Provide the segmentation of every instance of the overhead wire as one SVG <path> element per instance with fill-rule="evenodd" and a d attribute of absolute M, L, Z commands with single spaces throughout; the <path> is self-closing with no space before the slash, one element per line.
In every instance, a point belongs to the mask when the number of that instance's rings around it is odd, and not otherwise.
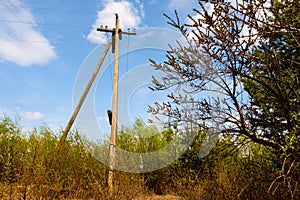
<path fill-rule="evenodd" d="M 107 63 L 109 63 L 110 75 L 111 90 L 113 91 L 114 90 L 113 81 L 113 70 L 112 69 L 113 65 L 112 58 L 112 54 L 108 54 L 109 59 L 108 57 L 109 62 Z M 108 33 L 105 33 L 107 39 L 108 37 L 109 39 Z"/>
<path fill-rule="evenodd" d="M 37 25 L 42 26 L 48 26 L 64 28 L 74 28 L 78 29 L 83 28 L 90 28 L 93 26 L 89 25 L 67 24 L 48 23 L 38 22 L 24 21 L 20 20 L 0 19 L 0 22 L 7 23 L 26 24 L 33 25 L 33 26 Z M 21 5 L 17 5 L 5 3 L 1 3 L 0 1 L 0 6 L 11 7 L 13 7 L 27 9 L 47 10 L 51 11 L 67 13 L 79 13 L 94 14 L 97 12 L 90 10 L 92 11 L 84 10 L 79 10 L 63 9 L 44 7 L 29 6 Z M 0 38 L 0 41 L 13 42 L 29 42 L 40 43 L 38 42 L 45 43 L 49 43 L 46 41 L 39 41 L 11 39 L 6 39 Z M 115 14 L 113 13 L 106 13 L 109 14 Z"/>
<path fill-rule="evenodd" d="M 78 13 L 95 14 L 95 11 L 89 10 L 91 11 L 87 10 L 80 10 L 64 9 L 53 8 L 45 7 L 28 6 L 23 5 L 19 5 L 4 3 L 0 3 L 0 6 L 11 7 L 22 8 L 29 9 L 46 10 L 59 12 L 63 12 Z"/>
<path fill-rule="evenodd" d="M 46 23 L 36 22 L 24 21 L 10 20 L 4 19 L 0 19 L 0 24 L 1 22 L 6 23 L 24 24 L 28 24 L 34 26 L 38 25 L 39 26 L 48 26 L 64 28 L 69 29 L 71 28 L 82 29 L 82 28 L 89 29 L 93 26 L 89 25 L 82 25 L 68 24 L 64 24 Z M 22 40 L 7 38 L 0 38 L 0 41 L 13 42 L 27 42 L 40 43 L 38 42 L 45 43 L 49 43 L 46 41 L 40 41 L 30 40 L 26 40 L 20 39 Z"/>
<path fill-rule="evenodd" d="M 16 23 L 25 24 L 37 25 L 48 26 L 53 26 L 66 27 L 83 28 L 92 27 L 88 25 L 82 25 L 66 24 L 60 24 L 44 23 L 38 22 L 22 21 L 10 20 L 4 19 L 0 19 L 0 22 Z"/>
<path fill-rule="evenodd" d="M 130 35 L 126 36 L 128 37 L 127 43 L 127 47 L 126 51 L 127 49 L 126 56 L 126 64 L 125 79 L 125 92 L 124 90 L 125 100 L 127 97 L 127 86 L 128 82 L 127 84 L 128 78 L 129 62 L 129 54 L 128 56 L 129 52 L 130 39 Z M 124 106 L 124 112 L 122 113 L 126 113 L 126 110 Z"/>
<path fill-rule="evenodd" d="M 38 41 L 30 40 L 25 40 L 11 39 L 1 39 L 0 37 L 0 41 L 7 42 L 20 42 L 24 43 L 22 42 L 27 43 L 44 43 L 48 44 L 51 42 L 47 41 L 43 41 L 39 40 L 41 41 L 36 40 Z"/>

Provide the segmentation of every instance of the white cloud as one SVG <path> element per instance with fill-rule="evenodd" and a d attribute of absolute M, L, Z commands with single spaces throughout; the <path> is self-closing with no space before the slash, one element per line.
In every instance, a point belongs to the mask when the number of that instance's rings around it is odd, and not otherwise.
<path fill-rule="evenodd" d="M 0 6 L 0 15 L 3 20 L 0 24 L 0 60 L 3 60 L 15 63 L 21 66 L 29 66 L 34 64 L 41 65 L 45 64 L 49 62 L 56 57 L 56 54 L 54 48 L 46 38 L 38 31 L 37 26 L 35 20 L 33 16 L 28 9 L 22 7 L 18 7 Z M 19 0 L 8 0 L 7 4 L 18 5 L 22 5 Z"/>
<path fill-rule="evenodd" d="M 140 1 L 135 1 L 135 4 L 133 3 L 126 0 L 117 1 L 111 0 L 106 0 L 103 5 L 103 9 L 99 11 L 98 10 L 97 18 L 91 29 L 89 34 L 87 38 L 90 42 L 98 44 L 104 44 L 107 42 L 107 38 L 105 34 L 97 31 L 95 30 L 101 26 L 102 25 L 106 26 L 106 25 L 111 28 L 115 27 L 115 17 L 114 13 L 118 13 L 120 20 L 120 28 L 122 29 L 133 28 L 137 28 L 141 23 L 141 18 L 144 14 L 143 9 L 143 4 L 140 3 Z M 138 4 L 139 8 L 139 9 L 136 8 L 136 4 Z"/>
<path fill-rule="evenodd" d="M 145 17 L 144 6 L 144 4 L 139 1 L 141 0 L 135 0 L 136 4 L 140 5 L 139 6 L 139 11 L 142 17 Z"/>
<path fill-rule="evenodd" d="M 96 118 L 100 121 L 107 121 L 108 123 L 108 117 L 107 116 L 105 117 L 99 116 Z"/>
<path fill-rule="evenodd" d="M 39 112 L 30 112 L 29 111 L 21 113 L 21 116 L 25 118 L 25 119 L 29 119 L 34 120 L 42 118 L 44 115 Z"/>

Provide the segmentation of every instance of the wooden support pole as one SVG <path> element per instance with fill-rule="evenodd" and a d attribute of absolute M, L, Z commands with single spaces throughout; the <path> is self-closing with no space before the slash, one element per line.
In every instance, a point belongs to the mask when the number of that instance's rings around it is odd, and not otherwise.
<path fill-rule="evenodd" d="M 69 121 L 58 143 L 56 147 L 57 150 L 60 146 L 65 140 L 67 136 L 67 135 L 71 128 L 78 114 L 85 99 L 96 77 L 107 54 L 112 43 L 112 39 L 110 39 L 95 69 L 84 91 Z"/>
<path fill-rule="evenodd" d="M 112 105 L 112 123 L 111 127 L 110 146 L 110 160 L 109 167 L 108 184 L 111 194 L 113 191 L 113 176 L 115 164 L 115 157 L 117 141 L 117 130 L 118 110 L 118 72 L 118 55 L 119 35 L 119 19 L 117 14 L 116 13 L 115 33 L 113 34 L 114 40 L 114 65 L 113 84 Z"/>
<path fill-rule="evenodd" d="M 110 189 L 110 194 L 113 194 L 113 186 L 114 186 L 113 182 L 114 178 L 113 177 L 114 175 L 115 165 L 116 147 L 117 143 L 118 127 L 117 123 L 118 119 L 118 87 L 119 65 L 118 61 L 119 41 L 122 37 L 123 34 L 128 35 L 136 35 L 136 32 L 130 32 L 129 28 L 127 32 L 122 31 L 119 26 L 119 18 L 118 14 L 115 14 L 116 19 L 115 24 L 115 28 L 111 29 L 110 29 L 106 26 L 104 29 L 102 25 L 100 28 L 97 28 L 97 31 L 112 33 L 112 51 L 114 54 L 114 65 L 113 84 L 112 105 L 112 111 L 108 110 L 108 117 L 111 117 L 111 122 L 110 120 L 111 126 L 110 145 L 109 149 L 110 153 L 109 167 L 108 182 L 109 191 Z"/>

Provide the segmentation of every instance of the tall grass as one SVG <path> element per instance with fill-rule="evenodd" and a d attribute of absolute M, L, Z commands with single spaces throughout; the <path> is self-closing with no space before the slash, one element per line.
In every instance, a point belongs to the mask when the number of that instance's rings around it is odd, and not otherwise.
<path fill-rule="evenodd" d="M 188 151 L 172 164 L 160 170 L 144 174 L 134 174 L 122 172 L 115 172 L 115 184 L 116 188 L 112 196 L 108 194 L 107 179 L 108 168 L 93 157 L 86 149 L 78 132 L 74 131 L 70 133 L 65 143 L 56 152 L 55 149 L 60 133 L 56 133 L 48 128 L 43 126 L 26 133 L 22 133 L 21 125 L 5 116 L 0 119 L 0 199 L 134 199 L 138 197 L 150 196 L 154 194 L 179 196 L 185 199 L 299 199 L 299 182 L 300 178 L 299 161 L 290 157 L 280 158 L 275 152 L 262 146 L 253 144 L 242 148 L 230 140 L 219 141 L 215 147 L 207 157 L 200 159 L 196 156 L 201 144 L 203 132 L 198 131 L 198 136 Z M 143 144 L 137 142 L 133 143 L 126 133 L 140 128 L 144 130 L 144 125 L 139 122 L 140 127 L 129 128 L 122 130 L 119 137 L 120 146 L 136 152 L 139 148 L 145 151 L 149 151 L 159 148 L 170 140 L 169 136 L 173 134 L 171 129 L 163 132 L 153 129 L 160 135 L 153 137 L 153 141 L 142 141 Z"/>

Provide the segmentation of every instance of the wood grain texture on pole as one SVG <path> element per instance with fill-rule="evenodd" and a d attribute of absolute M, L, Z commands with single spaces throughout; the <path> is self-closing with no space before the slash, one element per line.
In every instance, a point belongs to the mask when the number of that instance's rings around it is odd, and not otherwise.
<path fill-rule="evenodd" d="M 106 56 L 112 43 L 112 39 L 110 39 L 107 44 L 105 49 L 94 71 L 83 93 L 68 123 L 56 147 L 56 149 L 64 142 L 67 136 L 67 135 L 71 128 L 78 114 L 85 99 L 96 77 Z"/>
<path fill-rule="evenodd" d="M 109 167 L 108 184 L 111 194 L 113 191 L 113 174 L 115 163 L 115 157 L 117 141 L 117 133 L 118 103 L 118 78 L 119 74 L 118 57 L 119 34 L 119 19 L 117 13 L 116 15 L 116 19 L 115 32 L 113 36 L 114 37 L 114 46 L 115 50 L 114 59 L 114 66 L 113 83 L 113 87 L 112 108 L 112 123 L 111 127 L 110 146 L 110 162 Z"/>

